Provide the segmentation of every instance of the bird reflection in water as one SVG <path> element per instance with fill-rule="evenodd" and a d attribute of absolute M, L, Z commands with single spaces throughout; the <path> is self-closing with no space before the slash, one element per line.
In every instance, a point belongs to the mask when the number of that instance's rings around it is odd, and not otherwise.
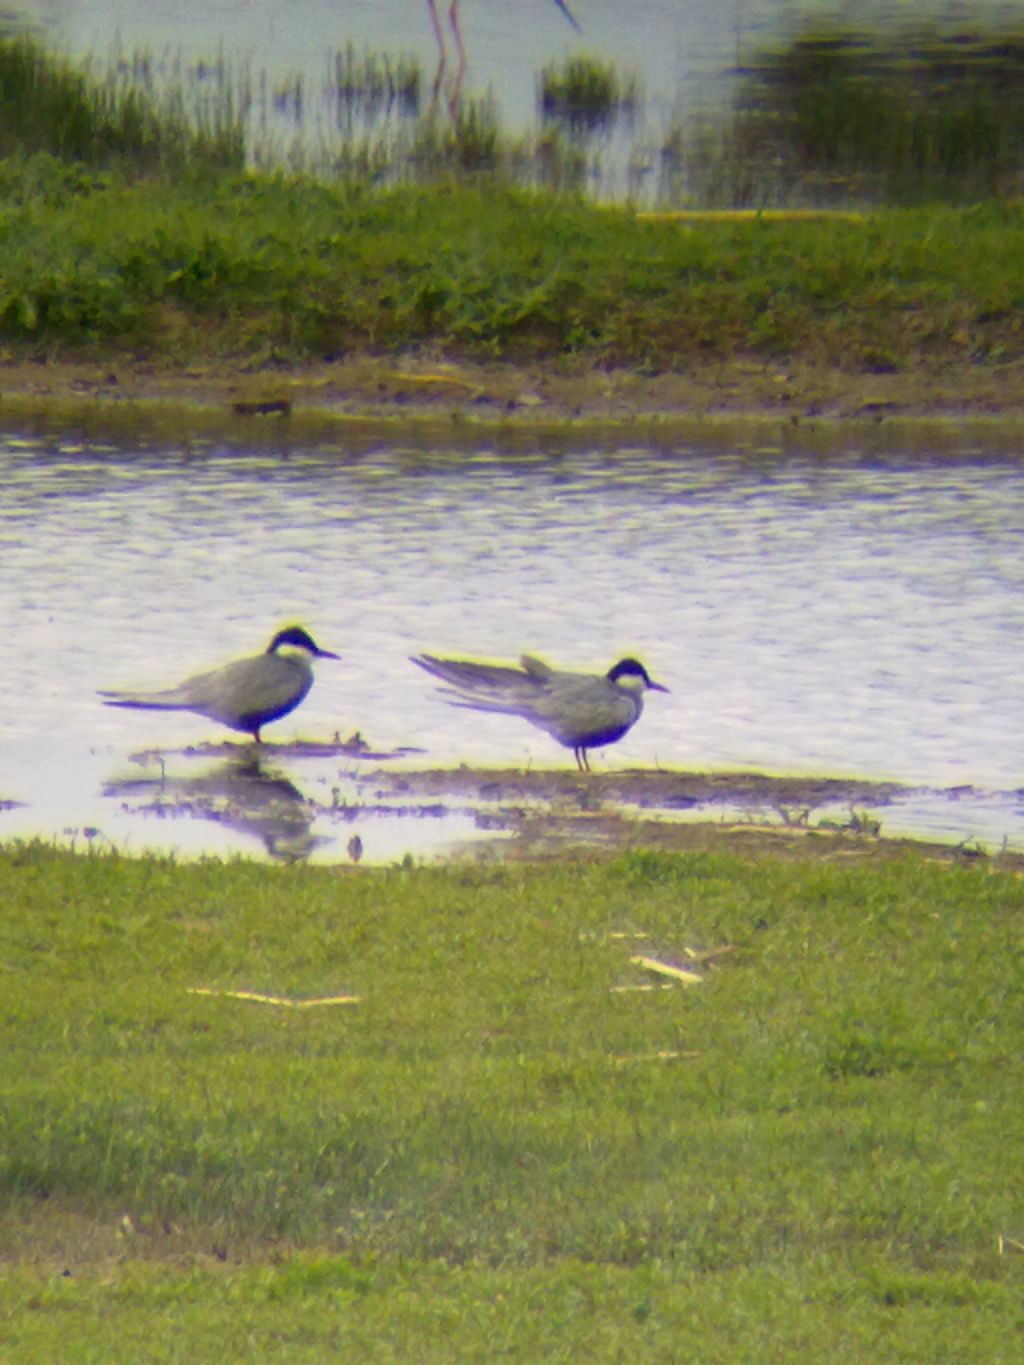
<path fill-rule="evenodd" d="M 161 776 L 107 780 L 103 787 L 104 796 L 120 799 L 126 812 L 169 817 L 199 817 L 261 841 L 270 857 L 282 862 L 297 862 L 306 859 L 314 849 L 330 840 L 313 833 L 312 826 L 320 810 L 286 777 L 271 769 L 250 749 L 193 775 L 169 775 L 161 757 Z"/>

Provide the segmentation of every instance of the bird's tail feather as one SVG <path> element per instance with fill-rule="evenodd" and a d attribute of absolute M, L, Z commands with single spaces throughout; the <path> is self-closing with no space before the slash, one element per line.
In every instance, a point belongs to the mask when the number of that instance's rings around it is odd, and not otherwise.
<path fill-rule="evenodd" d="M 413 657 L 413 662 L 429 673 L 454 687 L 475 693 L 518 686 L 529 680 L 521 670 L 500 665 L 494 665 L 469 661 L 441 659 L 428 655 Z"/>
<path fill-rule="evenodd" d="M 493 698 L 483 697 L 475 697 L 466 693 L 460 693 L 450 689 L 442 689 L 440 694 L 453 706 L 485 712 L 505 714 L 520 714 L 520 707 L 514 703 L 503 702 Z"/>
<path fill-rule="evenodd" d="M 139 709 L 165 709 L 169 710 L 186 709 L 181 701 L 168 697 L 162 697 L 158 694 L 151 695 L 101 691 L 98 695 L 102 697 L 105 704 L 110 706 Z"/>

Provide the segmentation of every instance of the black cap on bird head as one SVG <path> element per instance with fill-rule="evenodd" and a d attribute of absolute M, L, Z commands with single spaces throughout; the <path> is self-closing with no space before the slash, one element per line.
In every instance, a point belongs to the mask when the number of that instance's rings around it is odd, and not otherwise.
<path fill-rule="evenodd" d="M 628 657 L 620 660 L 609 670 L 607 677 L 609 681 L 616 682 L 624 678 L 637 678 L 641 680 L 646 688 L 667 692 L 669 689 L 651 679 L 644 665 L 634 658 Z"/>
<path fill-rule="evenodd" d="M 276 633 L 267 648 L 267 653 L 274 653 L 283 646 L 289 646 L 302 649 L 316 657 L 339 658 L 337 654 L 319 647 L 305 629 L 297 625 L 293 625 L 284 628 Z"/>

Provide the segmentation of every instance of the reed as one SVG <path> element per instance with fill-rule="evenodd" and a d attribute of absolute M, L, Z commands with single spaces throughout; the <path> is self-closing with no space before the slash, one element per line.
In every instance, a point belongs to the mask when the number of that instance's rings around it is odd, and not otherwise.
<path fill-rule="evenodd" d="M 586 56 L 577 56 L 560 63 L 549 63 L 542 68 L 538 80 L 538 103 L 542 117 L 548 121 L 565 123 L 571 130 L 589 132 L 608 129 L 620 115 L 633 113 L 639 101 L 639 86 L 635 74 L 624 74 L 613 63 Z"/>
<path fill-rule="evenodd" d="M 139 173 L 176 172 L 186 168 L 220 171 L 244 164 L 243 120 L 228 89 L 222 87 L 215 102 L 199 99 L 190 106 L 181 87 L 169 89 L 159 98 L 144 84 L 145 64 L 115 70 L 99 80 L 48 54 L 31 36 L 0 37 L 0 155 L 46 152 L 61 159 L 100 168 L 130 168 Z"/>
<path fill-rule="evenodd" d="M 1024 176 L 1024 37 L 1003 30 L 979 28 L 952 31 L 884 28 L 873 30 L 809 29 L 783 48 L 760 51 L 746 66 L 733 108 L 723 119 L 679 122 L 665 143 L 665 195 L 694 202 L 739 205 L 962 202 L 1020 194 Z"/>
<path fill-rule="evenodd" d="M 335 54 L 320 89 L 297 76 L 275 83 L 222 56 L 213 62 L 156 61 L 142 52 L 76 70 L 25 35 L 0 40 L 0 155 L 47 154 L 85 166 L 140 175 L 220 174 L 243 167 L 381 186 L 467 181 L 620 196 L 629 193 L 648 206 L 763 207 L 942 202 L 965 203 L 1017 195 L 1024 181 L 1024 37 L 978 25 L 965 31 L 807 29 L 784 47 L 757 52 L 743 67 L 732 106 L 717 115 L 687 115 L 660 132 L 632 123 L 640 102 L 636 77 L 588 56 L 543 68 L 537 84 L 541 126 L 513 139 L 502 130 L 493 99 L 464 99 L 454 114 L 422 105 L 422 72 L 413 60 L 345 49 Z"/>

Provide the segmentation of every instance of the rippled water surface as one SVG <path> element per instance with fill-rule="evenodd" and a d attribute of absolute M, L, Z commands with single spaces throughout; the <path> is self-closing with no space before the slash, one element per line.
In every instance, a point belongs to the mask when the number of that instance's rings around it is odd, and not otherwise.
<path fill-rule="evenodd" d="M 377 751 L 418 748 L 390 765 L 571 766 L 571 755 L 522 721 L 448 708 L 407 656 L 424 649 L 513 659 L 527 649 L 570 667 L 603 670 L 625 653 L 638 654 L 672 695 L 652 695 L 642 720 L 620 745 L 594 753 L 596 767 L 730 768 L 891 780 L 927 790 L 883 813 L 883 830 L 1024 846 L 1024 730 L 1020 688 L 1024 590 L 1024 468 L 1013 450 L 922 456 L 891 444 L 830 454 L 713 448 L 452 451 L 390 447 L 386 441 L 262 452 L 228 445 L 155 450 L 13 434 L 0 441 L 4 703 L 0 719 L 0 796 L 23 804 L 0 815 L 0 835 L 96 828 L 120 846 L 218 852 L 298 841 L 338 858 L 358 832 L 369 856 L 387 859 L 473 833 L 471 812 L 440 822 L 378 810 L 350 782 L 373 767 L 372 759 L 273 759 L 269 773 L 231 772 L 251 811 L 250 829 L 229 828 L 214 803 L 196 800 L 155 815 L 147 798 L 166 782 L 208 782 L 200 760 L 137 762 L 132 755 L 232 737 L 196 716 L 105 709 L 97 688 L 163 686 L 192 671 L 262 649 L 279 624 L 298 619 L 343 661 L 324 661 L 304 707 L 267 730 L 270 741 L 361 733 Z M 344 820 L 311 817 L 303 802 L 350 809 Z"/>

